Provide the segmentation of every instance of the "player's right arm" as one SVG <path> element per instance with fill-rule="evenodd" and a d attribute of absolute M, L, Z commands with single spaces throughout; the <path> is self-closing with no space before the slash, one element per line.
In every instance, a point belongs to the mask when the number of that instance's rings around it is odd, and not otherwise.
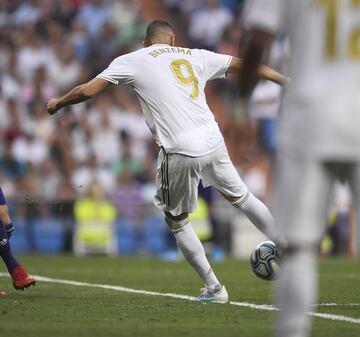
<path fill-rule="evenodd" d="M 96 77 L 88 82 L 74 88 L 62 97 L 58 99 L 51 99 L 47 104 L 47 110 L 50 115 L 54 114 L 62 108 L 66 106 L 83 102 L 104 91 L 110 84 L 131 84 L 133 80 L 133 70 L 135 62 L 130 54 L 126 54 L 113 60 L 109 66 Z"/>
<path fill-rule="evenodd" d="M 75 87 L 66 94 L 60 98 L 54 98 L 49 100 L 47 104 L 47 109 L 48 113 L 52 115 L 59 111 L 60 109 L 69 105 L 75 104 L 83 102 L 100 93 L 105 90 L 108 86 L 112 84 L 112 83 L 104 79 L 98 78 L 94 78 L 88 82 Z"/>

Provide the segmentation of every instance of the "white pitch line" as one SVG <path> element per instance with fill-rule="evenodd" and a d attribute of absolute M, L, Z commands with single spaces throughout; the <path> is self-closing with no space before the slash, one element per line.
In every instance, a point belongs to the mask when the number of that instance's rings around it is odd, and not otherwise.
<path fill-rule="evenodd" d="M 360 306 L 360 303 L 321 303 L 319 304 L 315 304 L 311 306 L 315 307 L 324 306 L 328 307 L 345 306 Z"/>
<path fill-rule="evenodd" d="M 271 311 L 277 311 L 280 310 L 276 307 L 272 305 L 264 304 L 257 304 L 245 302 L 240 302 L 230 301 L 229 303 L 232 305 L 243 307 L 247 307 L 253 309 Z"/>
<path fill-rule="evenodd" d="M 197 297 L 172 293 L 162 293 L 153 291 L 149 291 L 118 286 L 102 284 L 98 284 L 92 283 L 69 280 L 51 278 L 40 276 L 34 276 L 37 281 L 41 281 L 51 283 L 71 285 L 74 286 L 89 287 L 113 290 L 123 292 L 139 294 L 172 298 L 185 300 L 192 301 L 197 301 Z M 339 315 L 324 313 L 307 312 L 310 315 L 316 317 L 338 321 L 343 321 L 356 324 L 360 324 L 360 319 Z M 274 311 L 278 311 L 279 309 L 273 305 L 263 304 L 259 304 L 244 302 L 229 301 L 230 305 L 245 307 L 258 310 Z M 324 303 L 325 306 L 353 305 L 357 307 L 358 303 L 341 304 L 331 303 Z M 1 273 L 0 271 L 0 276 L 10 276 L 6 273 Z M 319 304 L 320 307 L 323 304 Z"/>
<path fill-rule="evenodd" d="M 337 315 L 324 313 L 318 313 L 310 312 L 309 314 L 315 317 L 318 317 L 332 320 L 339 321 L 343 321 L 351 323 L 360 324 L 360 319 L 353 318 L 341 315 Z"/>

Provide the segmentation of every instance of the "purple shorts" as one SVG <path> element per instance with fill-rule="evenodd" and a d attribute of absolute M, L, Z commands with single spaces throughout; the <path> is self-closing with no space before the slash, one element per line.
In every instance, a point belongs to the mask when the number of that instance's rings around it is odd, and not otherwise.
<path fill-rule="evenodd" d="M 6 205 L 6 202 L 5 197 L 1 188 L 0 186 L 0 205 Z"/>

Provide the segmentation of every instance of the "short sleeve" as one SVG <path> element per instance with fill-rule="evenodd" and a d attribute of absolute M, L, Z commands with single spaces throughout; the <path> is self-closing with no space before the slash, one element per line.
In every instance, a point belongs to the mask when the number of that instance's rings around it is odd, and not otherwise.
<path fill-rule="evenodd" d="M 206 50 L 202 50 L 202 52 L 204 59 L 204 64 L 205 68 L 204 69 L 205 77 L 206 81 L 225 77 L 231 61 L 232 57 L 232 56 L 220 54 L 212 52 Z"/>
<path fill-rule="evenodd" d="M 96 76 L 98 78 L 104 79 L 112 83 L 117 84 L 131 84 L 133 81 L 133 75 L 134 71 L 133 67 L 134 63 L 133 61 L 129 59 L 128 55 L 121 56 L 113 60 L 110 65 L 106 69 Z"/>
<path fill-rule="evenodd" d="M 247 6 L 245 10 L 245 20 L 247 25 L 253 28 L 258 28 L 267 31 L 271 33 L 275 33 L 282 28 L 283 0 L 249 0 Z"/>

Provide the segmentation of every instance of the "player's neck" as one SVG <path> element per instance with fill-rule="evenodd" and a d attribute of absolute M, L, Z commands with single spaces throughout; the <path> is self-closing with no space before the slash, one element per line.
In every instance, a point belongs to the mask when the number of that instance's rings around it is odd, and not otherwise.
<path fill-rule="evenodd" d="M 148 46 L 151 47 L 149 46 L 162 45 L 172 46 L 168 43 L 163 41 L 156 41 L 152 43 Z"/>

